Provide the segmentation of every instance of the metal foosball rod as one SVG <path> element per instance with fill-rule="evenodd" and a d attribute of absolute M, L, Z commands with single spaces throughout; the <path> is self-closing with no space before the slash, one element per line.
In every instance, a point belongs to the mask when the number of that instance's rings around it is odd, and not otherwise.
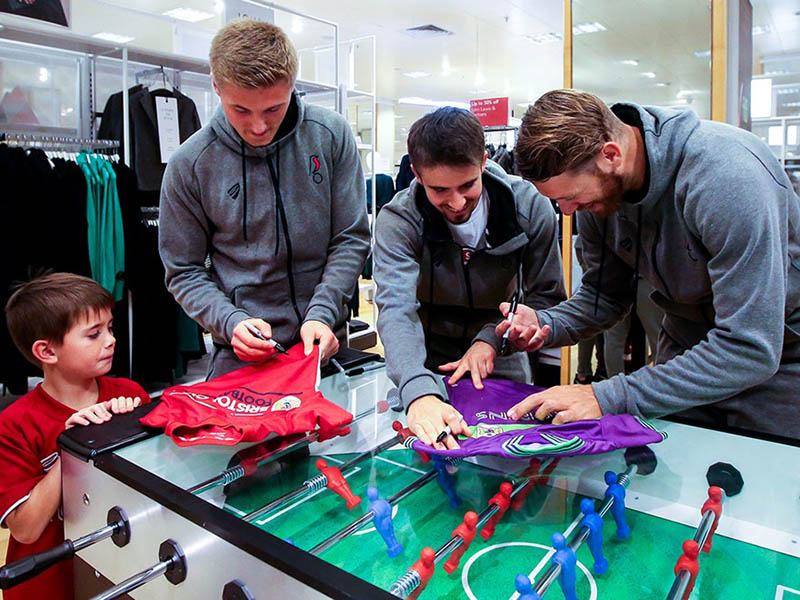
<path fill-rule="evenodd" d="M 374 516 L 372 511 L 367 511 L 364 515 L 347 526 L 337 532 L 311 549 L 309 553 L 317 555 L 328 549 L 343 539 L 358 531 L 361 527 L 371 520 Z M 388 498 L 387 502 L 393 506 L 423 487 L 427 483 L 436 478 L 437 474 L 437 469 L 432 469 L 427 472 L 404 488 Z"/>
<path fill-rule="evenodd" d="M 90 600 L 111 600 L 121 597 L 155 579 L 162 575 L 173 585 L 177 585 L 185 580 L 187 575 L 187 559 L 180 545 L 171 538 L 161 543 L 158 552 L 158 558 L 159 562 L 130 577 L 102 593 L 95 596 Z"/>
<path fill-rule="evenodd" d="M 558 577 L 561 571 L 561 566 L 557 564 L 551 564 L 547 571 L 543 574 L 542 578 L 537 581 L 533 590 L 542 597 L 546 591 Z M 569 547 L 576 552 L 588 537 L 590 532 L 588 527 L 581 527 L 568 543 Z M 622 487 L 627 488 L 630 483 L 630 477 L 638 466 L 634 464 L 630 464 L 624 472 L 618 474 L 618 482 Z M 614 497 L 609 497 L 598 512 L 598 515 L 602 518 L 610 509 L 614 501 Z"/>
<path fill-rule="evenodd" d="M 420 575 L 412 568 L 399 578 L 391 585 L 389 592 L 397 597 L 405 598 L 415 590 L 421 584 Z M 448 556 L 463 544 L 464 540 L 461 536 L 456 535 L 434 552 L 434 564 L 440 563 L 442 559 Z M 498 505 L 490 504 L 479 514 L 475 530 L 481 529 L 500 509 Z M 511 493 L 511 499 L 524 492 L 530 485 L 534 485 L 534 478 L 530 477 L 516 484 Z M 541 471 L 545 470 L 544 463 Z"/>
<path fill-rule="evenodd" d="M 703 548 L 712 529 L 712 527 L 717 516 L 713 510 L 709 509 L 703 512 L 702 519 L 696 530 L 692 540 L 696 542 L 699 548 Z M 670 589 L 667 595 L 667 600 L 677 600 L 683 598 L 691 579 L 691 573 L 686 569 L 681 569 L 676 576 Z M 722 503 L 726 498 L 723 491 L 721 498 Z"/>
<path fill-rule="evenodd" d="M 319 440 L 320 430 L 315 430 L 308 433 L 289 437 L 290 443 L 282 443 L 275 438 L 261 444 L 247 448 L 239 452 L 236 456 L 242 458 L 241 462 L 235 466 L 228 468 L 216 475 L 187 489 L 191 493 L 197 495 L 201 494 L 219 486 L 228 484 L 251 474 L 259 467 L 280 457 Z M 350 427 L 362 419 L 375 413 L 382 414 L 390 407 L 386 401 L 381 401 L 374 406 L 356 415 L 350 423 L 344 427 Z"/>
<path fill-rule="evenodd" d="M 298 498 L 325 488 L 328 484 L 328 476 L 324 473 L 320 473 L 305 482 L 298 488 L 285 494 L 265 505 L 249 513 L 243 517 L 244 521 L 251 522 L 273 511 Z M 344 472 L 359 464 L 402 442 L 404 436 L 400 433 L 370 450 L 362 453 L 338 467 L 345 478 L 351 474 Z"/>
<path fill-rule="evenodd" d="M 4 590 L 9 589 L 30 579 L 56 563 L 71 558 L 78 552 L 110 537 L 117 547 L 124 547 L 130 539 L 130 523 L 123 509 L 116 506 L 109 510 L 107 517 L 107 525 L 95 531 L 73 540 L 67 539 L 57 546 L 45 551 L 29 555 L 3 566 L 0 570 L 0 589 Z"/>

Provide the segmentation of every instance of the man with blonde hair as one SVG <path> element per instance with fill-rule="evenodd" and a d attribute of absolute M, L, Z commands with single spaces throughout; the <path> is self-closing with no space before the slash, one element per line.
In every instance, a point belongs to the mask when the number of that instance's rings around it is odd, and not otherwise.
<path fill-rule="evenodd" d="M 590 385 L 560 386 L 528 398 L 510 410 L 515 418 L 533 410 L 538 419 L 554 414 L 555 424 L 622 412 L 652 417 L 679 412 L 695 420 L 800 438 L 800 272 L 800 202 L 789 179 L 768 147 L 752 133 L 728 125 L 699 119 L 693 112 L 620 103 L 608 108 L 597 96 L 573 90 L 557 90 L 546 93 L 525 113 L 515 154 L 522 173 L 546 196 L 558 202 L 565 215 L 578 211 L 578 228 L 587 265 L 579 291 L 570 299 L 548 310 L 517 309 L 509 337 L 520 349 L 571 345 L 615 324 L 635 305 L 636 283 L 640 276 L 656 289 L 650 296 L 665 312 L 654 365 Z M 510 325 L 498 325 L 497 334 L 503 334 Z"/>
<path fill-rule="evenodd" d="M 365 183 L 355 141 L 346 119 L 330 110 L 304 103 L 294 86 L 298 70 L 297 54 L 283 31 L 272 24 L 240 19 L 222 28 L 213 40 L 210 55 L 213 86 L 222 103 L 211 122 L 184 143 L 169 161 L 161 191 L 160 214 L 160 253 L 165 266 L 167 287 L 187 313 L 212 333 L 215 346 L 209 378 L 272 355 L 275 341 L 287 347 L 302 340 L 308 355 L 317 340 L 324 359 L 336 354 L 347 314 L 346 303 L 352 295 L 370 245 L 365 203 Z M 268 342 L 252 333 L 255 327 Z"/>

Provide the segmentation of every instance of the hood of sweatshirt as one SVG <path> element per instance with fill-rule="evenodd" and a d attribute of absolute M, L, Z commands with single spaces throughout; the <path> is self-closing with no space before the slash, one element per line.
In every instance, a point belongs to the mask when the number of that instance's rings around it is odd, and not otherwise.
<path fill-rule="evenodd" d="M 244 153 L 248 157 L 264 157 L 278 149 L 279 145 L 295 134 L 304 117 L 305 107 L 297 92 L 293 90 L 290 100 L 289 108 L 273 140 L 268 145 L 256 147 L 245 142 L 228 120 L 220 105 L 211 119 L 211 128 L 218 137 L 227 147 L 240 154 Z"/>
<path fill-rule="evenodd" d="M 622 219 L 637 224 L 633 244 L 635 251 L 634 271 L 631 283 L 635 313 L 636 307 L 636 289 L 640 274 L 643 220 L 661 221 L 660 212 L 672 208 L 659 205 L 674 182 L 676 174 L 681 165 L 687 141 L 700 124 L 700 120 L 694 112 L 652 107 L 645 107 L 630 103 L 617 103 L 610 108 L 627 125 L 638 128 L 642 136 L 646 162 L 645 183 L 643 189 L 625 193 L 623 203 L 616 213 L 607 219 L 602 219 L 602 244 L 594 307 L 596 314 L 603 287 L 603 272 L 606 256 L 606 241 L 610 219 Z"/>
<path fill-rule="evenodd" d="M 700 124 L 700 120 L 694 112 L 652 107 L 645 107 L 629 103 L 617 103 L 610 108 L 628 125 L 638 126 L 640 121 L 647 161 L 647 187 L 639 192 L 638 197 L 625 196 L 626 203 L 639 205 L 645 213 L 654 208 L 672 184 L 682 161 L 687 140 Z M 638 115 L 638 122 L 626 115 Z"/>

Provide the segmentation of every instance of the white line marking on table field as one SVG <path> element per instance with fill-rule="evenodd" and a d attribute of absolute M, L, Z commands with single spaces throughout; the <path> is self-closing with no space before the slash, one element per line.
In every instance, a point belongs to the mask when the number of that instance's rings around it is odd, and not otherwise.
<path fill-rule="evenodd" d="M 309 500 L 325 490 L 327 488 L 324 488 L 309 495 L 303 497 L 294 503 L 264 519 L 254 521 L 258 525 L 262 525 L 267 523 L 297 506 Z M 246 513 L 230 505 L 226 507 L 240 516 L 244 516 Z M 346 479 L 360 471 L 360 467 L 354 467 L 354 470 L 348 473 L 343 475 Z"/>
<path fill-rule="evenodd" d="M 352 535 L 361 535 L 375 531 L 375 527 L 372 526 L 365 529 L 359 530 Z M 396 517 L 398 510 L 398 506 L 396 503 L 392 508 L 392 520 Z"/>
<path fill-rule="evenodd" d="M 777 585 L 774 600 L 786 600 L 787 596 L 786 597 L 785 592 L 793 593 L 792 594 L 800 597 L 800 590 L 796 590 L 782 585 Z"/>
<path fill-rule="evenodd" d="M 551 550 L 551 548 L 542 544 L 527 542 L 508 542 L 487 547 L 470 557 L 470 558 L 464 566 L 462 572 L 462 585 L 467 596 L 471 600 L 479 600 L 472 591 L 468 581 L 468 573 L 470 568 L 477 558 L 486 553 L 500 548 L 517 546 L 538 548 L 545 550 Z M 582 571 L 589 581 L 590 589 L 590 595 L 589 600 L 597 600 L 597 589 L 596 582 L 587 568 L 578 560 L 575 565 Z"/>
<path fill-rule="evenodd" d="M 420 474 L 424 474 L 427 472 L 417 468 L 406 465 L 386 458 L 381 456 L 375 456 L 375 459 L 406 469 L 407 469 Z"/>

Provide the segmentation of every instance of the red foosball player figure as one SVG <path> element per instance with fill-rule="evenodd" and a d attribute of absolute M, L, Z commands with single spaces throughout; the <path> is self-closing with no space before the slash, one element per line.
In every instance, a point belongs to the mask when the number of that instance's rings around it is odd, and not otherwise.
<path fill-rule="evenodd" d="M 410 600 L 416 600 L 424 589 L 425 589 L 435 570 L 434 559 L 435 561 L 435 551 L 429 547 L 425 547 L 421 552 L 421 558 L 412 565 L 411 569 L 416 571 L 420 577 L 420 584 L 411 594 L 406 597 Z"/>
<path fill-rule="evenodd" d="M 394 421 L 392 424 L 393 429 L 402 437 L 404 443 L 409 437 L 413 437 L 415 435 L 409 429 L 405 427 L 398 421 Z M 426 453 L 421 451 L 417 451 L 423 463 L 429 462 L 430 456 Z M 412 448 L 409 444 L 408 448 Z"/>
<path fill-rule="evenodd" d="M 528 485 L 518 492 L 512 503 L 512 508 L 515 512 L 520 510 L 524 504 L 526 498 L 533 490 L 538 482 L 538 477 L 542 462 L 539 458 L 531 458 L 529 465 L 522 473 L 522 476 L 527 478 L 531 481 Z"/>
<path fill-rule="evenodd" d="M 342 497 L 346 502 L 348 510 L 352 510 L 356 506 L 360 504 L 362 498 L 353 495 L 346 481 L 338 467 L 329 467 L 327 462 L 321 458 L 316 461 L 316 468 L 326 477 L 327 481 L 326 487 Z"/>
<path fill-rule="evenodd" d="M 493 535 L 496 525 L 504 515 L 510 506 L 511 502 L 512 485 L 508 482 L 503 482 L 500 487 L 500 491 L 491 498 L 488 503 L 490 505 L 497 505 L 499 508 L 498 512 L 488 521 L 485 527 L 481 530 L 480 534 L 483 539 L 487 540 Z"/>
<path fill-rule="evenodd" d="M 675 566 L 674 572 L 676 576 L 683 570 L 690 572 L 690 578 L 682 600 L 688 600 L 695 584 L 695 581 L 699 571 L 699 546 L 694 540 L 688 540 L 683 543 L 683 554 L 678 560 Z"/>
<path fill-rule="evenodd" d="M 451 574 L 458 568 L 461 558 L 466 551 L 477 534 L 478 515 L 472 511 L 468 511 L 465 515 L 464 520 L 452 533 L 452 537 L 459 536 L 462 540 L 462 544 L 452 552 L 443 567 L 448 574 Z"/>
<path fill-rule="evenodd" d="M 708 491 L 709 497 L 703 505 L 701 509 L 701 515 L 704 515 L 707 510 L 713 511 L 715 516 L 702 550 L 705 554 L 711 551 L 712 545 L 712 539 L 718 525 L 722 512 L 722 489 L 716 486 L 711 486 Z"/>

